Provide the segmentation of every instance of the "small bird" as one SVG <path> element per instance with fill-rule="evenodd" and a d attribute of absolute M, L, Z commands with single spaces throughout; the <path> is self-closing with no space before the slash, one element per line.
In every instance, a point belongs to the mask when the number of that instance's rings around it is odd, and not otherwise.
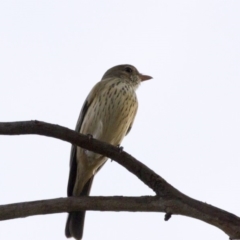
<path fill-rule="evenodd" d="M 81 110 L 76 127 L 76 131 L 82 134 L 88 134 L 94 138 L 116 146 L 119 146 L 125 135 L 127 135 L 131 129 L 138 107 L 138 103 L 135 91 L 142 81 L 148 80 L 153 78 L 147 75 L 140 74 L 136 68 L 131 65 L 126 64 L 113 67 L 104 74 L 100 82 L 95 85 L 89 94 Z M 68 196 L 72 196 L 76 197 L 89 195 L 94 176 L 107 160 L 107 157 L 101 155 L 76 146 L 72 145 L 70 157 L 70 171 L 67 192 Z M 77 212 L 70 212 L 66 224 L 65 233 L 66 237 L 73 237 L 78 240 L 82 239 L 84 223 L 85 211 L 81 211 Z"/>

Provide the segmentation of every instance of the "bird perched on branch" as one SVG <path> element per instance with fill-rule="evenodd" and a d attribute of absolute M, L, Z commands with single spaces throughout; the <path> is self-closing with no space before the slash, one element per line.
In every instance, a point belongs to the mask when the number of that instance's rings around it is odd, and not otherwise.
<path fill-rule="evenodd" d="M 127 135 L 131 129 L 138 107 L 138 103 L 135 91 L 142 81 L 151 79 L 152 77 L 139 73 L 137 69 L 131 65 L 126 64 L 116 66 L 108 70 L 103 76 L 100 82 L 95 85 L 89 94 L 81 110 L 79 118 L 76 127 L 76 131 L 82 134 L 90 134 L 92 137 L 116 146 L 119 146 L 125 135 Z M 67 192 L 69 196 L 88 196 L 90 192 L 91 186 L 95 175 L 107 160 L 107 157 L 98 154 L 73 145 L 71 150 L 70 161 L 70 171 Z M 66 237 L 73 237 L 76 239 L 82 239 L 85 215 L 85 211 L 81 211 L 77 212 L 70 212 L 67 221 L 65 231 Z"/>

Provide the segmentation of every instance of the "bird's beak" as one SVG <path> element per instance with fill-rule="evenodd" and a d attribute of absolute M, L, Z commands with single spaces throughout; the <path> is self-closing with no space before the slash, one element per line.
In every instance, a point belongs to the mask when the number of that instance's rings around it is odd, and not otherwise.
<path fill-rule="evenodd" d="M 141 80 L 141 81 L 145 81 L 151 79 L 152 79 L 152 77 L 147 75 L 139 74 L 139 76 Z"/>

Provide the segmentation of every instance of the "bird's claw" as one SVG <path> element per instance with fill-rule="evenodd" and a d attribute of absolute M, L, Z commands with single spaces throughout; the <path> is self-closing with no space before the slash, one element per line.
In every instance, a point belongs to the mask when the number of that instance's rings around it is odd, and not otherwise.
<path fill-rule="evenodd" d="M 115 146 L 118 148 L 119 153 L 122 153 L 123 151 L 123 147 L 119 145 Z M 113 161 L 111 158 L 111 163 Z"/>
<path fill-rule="evenodd" d="M 122 153 L 123 151 L 123 147 L 119 145 L 117 145 L 117 147 L 119 151 L 119 153 Z"/>

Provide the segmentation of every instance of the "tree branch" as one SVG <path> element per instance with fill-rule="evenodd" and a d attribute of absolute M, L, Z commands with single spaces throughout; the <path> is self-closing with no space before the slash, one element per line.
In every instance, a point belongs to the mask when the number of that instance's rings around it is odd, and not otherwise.
<path fill-rule="evenodd" d="M 163 200 L 159 201 L 159 197 L 155 196 L 133 197 L 126 197 L 117 196 L 113 197 L 75 197 L 61 198 L 45 200 L 26 202 L 3 205 L 0 206 L 0 220 L 6 220 L 25 217 L 36 215 L 47 214 L 59 213 L 84 210 L 101 211 L 119 211 L 142 212 L 165 212 L 165 210 L 171 200 Z"/>
<path fill-rule="evenodd" d="M 27 121 L 25 122 L 0 123 L 0 134 L 5 135 L 36 134 L 60 139 L 97 153 L 107 156 L 123 166 L 136 176 L 156 193 L 158 197 L 150 197 L 146 199 L 151 202 L 148 211 L 154 211 L 150 206 L 160 207 L 156 211 L 163 211 L 169 214 L 178 214 L 192 217 L 213 225 L 217 227 L 223 231 L 232 239 L 240 238 L 240 218 L 232 214 L 202 202 L 193 199 L 183 194 L 168 183 L 153 171 L 130 155 L 109 144 L 93 139 L 61 126 L 51 124 L 37 121 Z M 27 215 L 20 215 L 17 217 L 23 217 L 38 214 L 42 214 L 87 209 L 85 210 L 131 211 L 127 202 L 131 200 L 140 203 L 144 198 L 139 198 L 139 201 L 134 198 L 104 198 L 82 197 L 77 199 L 73 198 L 49 200 L 34 202 L 6 205 L 14 208 L 14 210 L 3 210 L 9 214 L 14 214 L 14 211 L 23 209 L 34 208 L 37 204 L 40 209 L 37 213 L 32 212 Z M 59 204 L 63 201 L 65 201 L 66 206 L 54 211 L 54 200 Z M 141 203 L 136 210 L 142 211 L 144 203 Z M 74 203 L 76 203 L 74 210 L 71 206 Z M 10 219 L 4 217 L 1 219 Z M 105 201 L 109 201 L 107 205 Z"/>

